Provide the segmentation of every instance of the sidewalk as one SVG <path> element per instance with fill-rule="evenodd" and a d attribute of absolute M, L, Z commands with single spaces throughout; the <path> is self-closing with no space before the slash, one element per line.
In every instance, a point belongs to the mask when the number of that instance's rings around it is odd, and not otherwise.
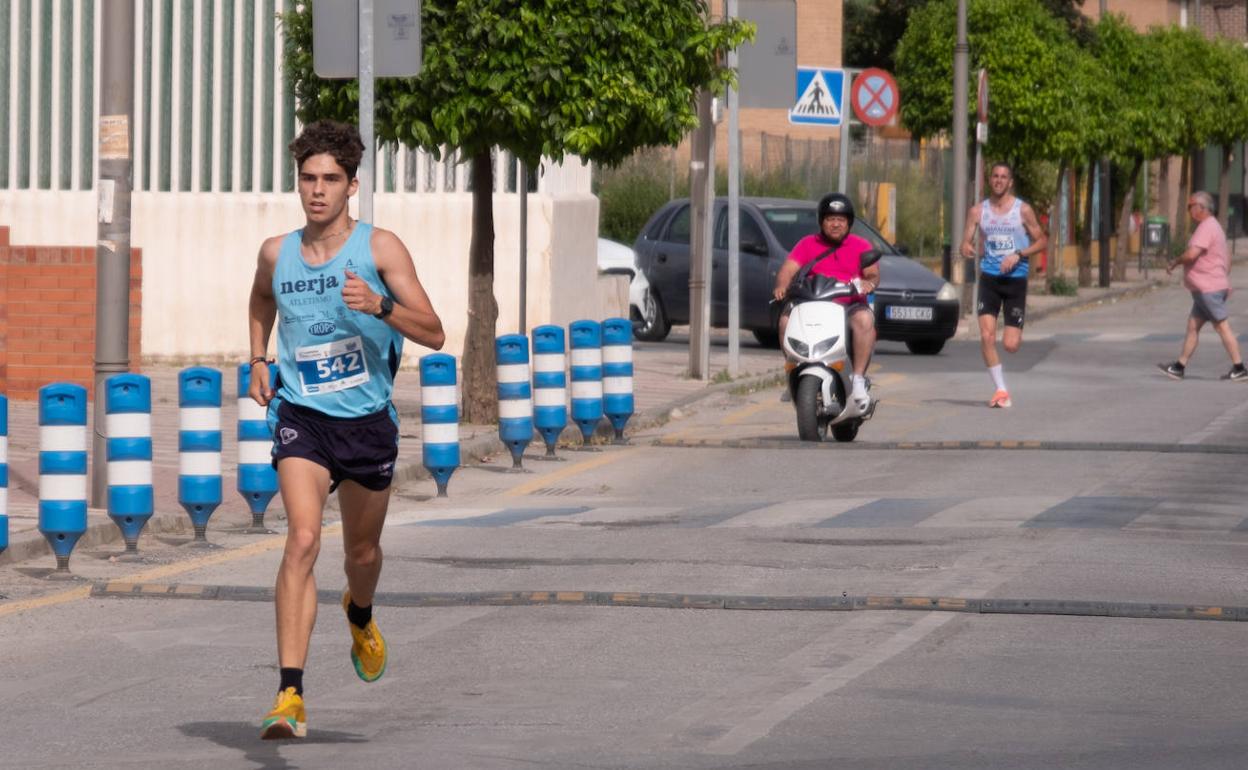
<path fill-rule="evenodd" d="M 740 353 L 740 374 L 735 382 L 711 382 L 689 379 L 688 369 L 687 329 L 678 327 L 666 343 L 634 343 L 635 414 L 628 424 L 627 433 L 662 423 L 673 409 L 691 404 L 714 393 L 755 382 L 771 380 L 782 371 L 778 352 L 743 344 Z M 38 529 L 38 444 L 37 405 L 33 400 L 9 402 L 9 477 L 8 506 L 10 545 L 0 556 L 0 564 L 36 558 L 51 560 L 51 552 Z M 177 378 L 180 367 L 150 364 L 142 372 L 152 379 L 153 472 L 155 511 L 144 533 L 192 535 L 189 518 L 177 502 L 178 446 Z M 237 408 L 234 367 L 220 367 L 223 375 L 222 449 L 223 501 L 208 525 L 209 541 L 214 531 L 243 529 L 251 524 L 251 513 L 236 490 L 237 454 L 236 438 Z M 1028 297 L 1028 320 L 1034 322 L 1049 315 L 1136 296 L 1164 286 L 1178 286 L 1182 278 L 1152 268 L 1145 277 L 1132 262 L 1125 280 L 1105 289 L 1095 287 L 1080 289 L 1075 297 L 1034 294 Z M 395 380 L 394 402 L 401 419 L 401 437 L 395 483 L 429 477 L 421 463 L 419 373 L 405 368 Z M 461 456 L 465 463 L 486 456 L 507 455 L 494 426 L 460 425 Z M 120 532 L 102 509 L 89 510 L 88 529 L 75 550 L 111 542 L 121 544 Z M 726 336 L 723 330 L 713 330 L 710 371 L 717 374 L 727 368 Z M 956 339 L 971 339 L 979 335 L 969 314 L 960 323 Z M 280 495 L 270 503 L 265 520 L 271 526 L 283 519 Z M 1248 261 L 1248 239 L 1240 239 L 1235 248 L 1235 262 Z M 579 444 L 579 431 L 570 423 L 562 440 Z M 536 435 L 529 449 L 530 456 L 545 452 L 540 438 Z M 600 435 L 611 435 L 605 419 L 599 426 Z"/>

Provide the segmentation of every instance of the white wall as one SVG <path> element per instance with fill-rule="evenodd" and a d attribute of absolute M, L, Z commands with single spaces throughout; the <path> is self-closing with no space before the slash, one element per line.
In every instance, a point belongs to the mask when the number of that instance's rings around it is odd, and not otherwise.
<path fill-rule="evenodd" d="M 132 246 L 143 249 L 143 305 L 142 348 L 145 359 L 244 359 L 248 352 L 247 301 L 259 246 L 264 238 L 302 226 L 303 216 L 295 193 L 134 193 L 132 200 Z M 603 319 L 596 282 L 597 199 L 586 192 L 558 195 L 529 195 L 527 328 L 546 323 L 565 324 L 581 318 Z M 374 197 L 376 225 L 395 231 L 410 249 L 419 275 L 447 331 L 446 352 L 461 356 L 467 321 L 468 250 L 471 233 L 471 193 L 413 194 L 379 193 Z M 89 191 L 0 191 L 0 225 L 10 225 L 13 245 L 88 245 L 96 242 L 95 194 Z M 518 331 L 519 199 L 514 193 L 494 195 L 495 234 L 495 295 L 499 305 L 498 334 Z M 409 345 L 407 363 L 428 350 Z"/>

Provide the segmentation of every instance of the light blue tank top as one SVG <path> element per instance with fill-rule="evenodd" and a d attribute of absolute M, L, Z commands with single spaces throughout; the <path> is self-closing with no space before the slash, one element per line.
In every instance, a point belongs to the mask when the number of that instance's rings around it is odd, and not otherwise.
<path fill-rule="evenodd" d="M 394 377 L 401 359 L 403 337 L 382 320 L 348 308 L 341 297 L 347 269 L 365 281 L 375 293 L 394 298 L 377 273 L 370 246 L 372 226 L 359 222 L 335 257 L 322 265 L 308 265 L 301 253 L 302 229 L 288 234 L 281 244 L 272 285 L 278 308 L 278 359 L 281 379 L 276 398 L 335 417 L 358 417 L 389 409 Z"/>
<path fill-rule="evenodd" d="M 980 268 L 981 273 L 996 276 L 1001 275 L 1001 263 L 1004 258 L 1017 251 L 1027 248 L 1031 242 L 1023 223 L 1021 214 L 1022 200 L 1016 197 L 1013 206 L 1003 216 L 994 213 L 990 202 L 987 198 L 982 202 L 979 226 L 983 235 L 983 251 Z M 1027 262 L 1020 261 L 1006 277 L 1012 278 L 1027 277 L 1029 267 Z"/>

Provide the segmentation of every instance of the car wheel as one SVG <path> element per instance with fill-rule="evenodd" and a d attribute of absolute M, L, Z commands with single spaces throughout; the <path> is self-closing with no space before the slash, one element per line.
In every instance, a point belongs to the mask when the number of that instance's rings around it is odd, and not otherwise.
<path fill-rule="evenodd" d="M 946 341 L 942 339 L 919 339 L 905 342 L 906 347 L 912 354 L 919 355 L 935 355 L 941 352 L 944 346 Z"/>
<path fill-rule="evenodd" d="M 633 335 L 637 340 L 658 342 L 664 340 L 670 332 L 671 326 L 667 319 L 660 298 L 651 290 L 647 293 L 645 302 L 640 314 L 640 318 L 635 320 L 633 327 Z"/>
<path fill-rule="evenodd" d="M 752 334 L 761 346 L 767 348 L 780 348 L 779 334 L 777 330 L 771 329 L 753 329 Z"/>

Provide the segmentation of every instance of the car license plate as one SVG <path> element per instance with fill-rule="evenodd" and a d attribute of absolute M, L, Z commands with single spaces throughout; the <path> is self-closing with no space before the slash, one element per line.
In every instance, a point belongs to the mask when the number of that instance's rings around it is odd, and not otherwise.
<path fill-rule="evenodd" d="M 929 306 L 899 306 L 891 305 L 885 308 L 885 317 L 891 320 L 910 321 L 929 321 L 933 320 L 933 308 Z"/>

